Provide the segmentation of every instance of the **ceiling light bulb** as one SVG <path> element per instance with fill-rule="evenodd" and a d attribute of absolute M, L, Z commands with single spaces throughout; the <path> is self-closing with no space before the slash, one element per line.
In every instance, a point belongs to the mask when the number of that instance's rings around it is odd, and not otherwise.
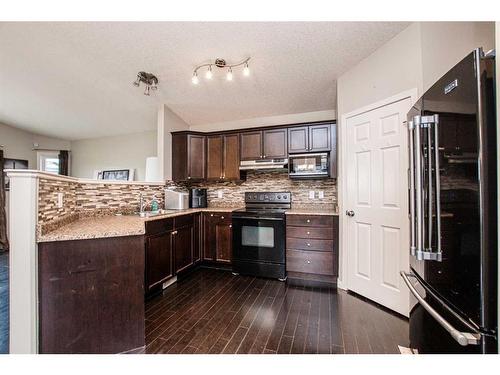
<path fill-rule="evenodd" d="M 246 63 L 244 68 L 243 70 L 243 74 L 244 76 L 248 76 L 250 75 L 250 71 L 249 68 L 248 63 Z"/>
<path fill-rule="evenodd" d="M 209 66 L 209 68 L 206 73 L 206 78 L 208 79 L 212 79 L 213 75 L 211 66 Z"/>
<path fill-rule="evenodd" d="M 140 83 L 140 79 L 141 78 L 137 77 L 136 81 L 133 82 L 133 84 L 134 86 L 139 87 Z"/>
<path fill-rule="evenodd" d="M 150 86 L 148 85 L 146 85 L 144 95 L 149 96 L 150 96 Z"/>
<path fill-rule="evenodd" d="M 196 85 L 200 82 L 199 81 L 196 71 L 193 75 L 192 79 L 192 83 Z"/>
<path fill-rule="evenodd" d="M 233 75 L 232 70 L 230 67 L 229 69 L 226 77 L 228 81 L 232 81 L 233 79 Z"/>

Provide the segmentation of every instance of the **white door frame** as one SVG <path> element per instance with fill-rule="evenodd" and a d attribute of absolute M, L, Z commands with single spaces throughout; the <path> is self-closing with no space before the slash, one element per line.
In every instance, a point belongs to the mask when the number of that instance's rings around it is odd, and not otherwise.
<path fill-rule="evenodd" d="M 339 266 L 340 272 L 337 284 L 338 288 L 346 290 L 349 289 L 347 273 L 348 271 L 347 255 L 348 247 L 345 241 L 348 234 L 348 222 L 345 218 L 345 206 L 344 202 L 348 202 L 347 182 L 345 176 L 346 166 L 347 132 L 345 129 L 345 125 L 348 119 L 356 116 L 396 102 L 410 98 L 412 106 L 418 99 L 418 89 L 414 88 L 409 90 L 401 92 L 395 95 L 352 111 L 341 116 L 341 120 L 338 128 L 340 141 L 339 146 L 339 162 L 338 164 L 339 170 L 337 182 L 339 222 Z M 406 175 L 401 178 L 407 178 Z"/>

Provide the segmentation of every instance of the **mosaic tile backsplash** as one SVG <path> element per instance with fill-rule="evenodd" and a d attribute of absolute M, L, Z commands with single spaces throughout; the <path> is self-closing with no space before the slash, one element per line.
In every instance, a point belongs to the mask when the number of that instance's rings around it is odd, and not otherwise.
<path fill-rule="evenodd" d="M 46 233 L 83 216 L 94 215 L 108 215 L 116 213 L 129 213 L 138 210 L 141 192 L 148 202 L 155 196 L 162 208 L 164 203 L 164 188 L 173 188 L 180 191 L 185 191 L 191 187 L 208 188 L 208 195 L 209 207 L 232 207 L 244 205 L 244 193 L 248 191 L 290 191 L 292 195 L 292 208 L 306 208 L 335 209 L 337 202 L 337 188 L 335 179 L 313 180 L 290 180 L 285 172 L 265 172 L 249 171 L 245 181 L 223 182 L 209 182 L 185 184 L 178 184 L 168 181 L 165 186 L 142 184 L 101 184 L 40 178 L 39 182 L 38 213 L 39 233 Z M 64 194 L 64 203 L 62 208 L 57 208 L 57 195 L 60 191 Z M 309 199 L 309 190 L 316 191 L 315 199 Z M 324 198 L 318 199 L 318 191 L 323 191 Z M 218 198 L 218 191 L 222 191 L 222 198 Z"/>

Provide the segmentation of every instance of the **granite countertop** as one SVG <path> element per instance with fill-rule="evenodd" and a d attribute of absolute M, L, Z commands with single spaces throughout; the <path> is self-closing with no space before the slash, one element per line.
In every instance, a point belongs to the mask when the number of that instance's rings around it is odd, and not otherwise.
<path fill-rule="evenodd" d="M 228 207 L 220 208 L 211 208 L 189 209 L 143 218 L 136 215 L 122 215 L 96 216 L 84 217 L 65 225 L 45 234 L 38 236 L 37 243 L 46 242 L 63 241 L 128 236 L 141 235 L 145 235 L 145 222 L 179 216 L 199 212 L 231 212 L 242 207 Z"/>

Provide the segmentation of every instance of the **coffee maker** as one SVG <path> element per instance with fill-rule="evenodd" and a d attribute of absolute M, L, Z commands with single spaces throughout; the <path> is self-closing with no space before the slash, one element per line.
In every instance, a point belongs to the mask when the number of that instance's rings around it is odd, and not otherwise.
<path fill-rule="evenodd" d="M 207 206 L 207 189 L 202 189 L 194 188 L 189 190 L 189 204 L 190 208 L 206 208 Z"/>

